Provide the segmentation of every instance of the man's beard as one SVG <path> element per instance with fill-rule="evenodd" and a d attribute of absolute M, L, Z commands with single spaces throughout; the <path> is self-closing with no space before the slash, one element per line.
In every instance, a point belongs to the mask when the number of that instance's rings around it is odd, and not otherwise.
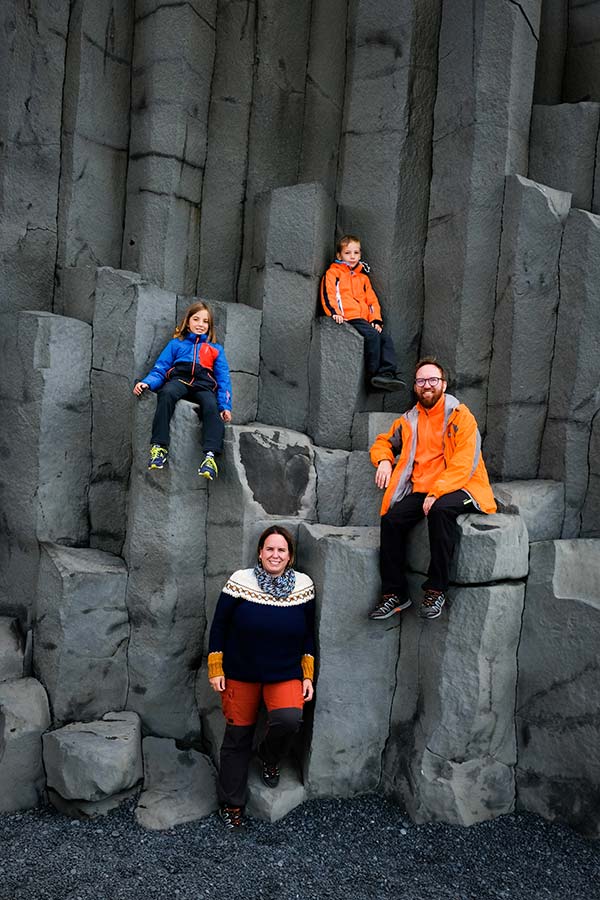
<path fill-rule="evenodd" d="M 443 391 L 441 390 L 435 390 L 431 395 L 421 396 L 419 394 L 419 401 L 422 406 L 427 409 L 431 409 L 435 405 L 442 395 Z"/>

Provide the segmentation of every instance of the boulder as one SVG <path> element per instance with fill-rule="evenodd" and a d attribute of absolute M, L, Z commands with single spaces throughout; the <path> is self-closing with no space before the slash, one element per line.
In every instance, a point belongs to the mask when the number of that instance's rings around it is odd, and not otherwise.
<path fill-rule="evenodd" d="M 109 712 L 99 720 L 83 724 L 78 721 L 43 735 L 43 752 L 48 786 L 66 800 L 101 801 L 132 788 L 141 780 L 143 773 L 141 746 L 141 724 L 139 718 L 134 712 Z"/>
<path fill-rule="evenodd" d="M 153 830 L 162 830 L 207 816 L 217 809 L 216 772 L 208 757 L 194 750 L 185 750 L 178 748 L 175 741 L 148 736 L 142 743 L 144 766 L 144 784 L 135 812 L 137 822 L 144 827 Z"/>
<path fill-rule="evenodd" d="M 46 694 L 41 684 L 33 678 L 20 678 L 16 680 L 0 682 L 0 811 L 4 812 L 35 807 L 41 801 L 45 785 L 45 776 L 42 758 L 42 734 L 50 725 L 50 716 Z"/>
<path fill-rule="evenodd" d="M 18 618 L 0 617 L 0 682 L 22 678 L 24 674 L 24 662 L 25 640 Z"/>
<path fill-rule="evenodd" d="M 500 512 L 517 513 L 525 524 L 530 542 L 556 539 L 560 537 L 564 515 L 564 485 L 559 482 L 538 480 L 495 483 L 492 487 Z"/>
<path fill-rule="evenodd" d="M 533 544 L 518 657 L 519 673 L 516 717 L 518 742 L 517 793 L 518 809 L 535 813 L 547 819 L 563 821 L 593 837 L 600 837 L 600 762 L 597 751 L 600 738 L 598 716 L 598 647 L 600 639 L 600 602 L 598 591 L 600 576 L 600 540 L 587 539 L 550 541 Z"/>
<path fill-rule="evenodd" d="M 34 666 L 36 674 L 47 690 L 55 724 L 97 718 L 112 709 L 121 709 L 125 704 L 128 689 L 127 647 L 130 631 L 126 602 L 127 569 L 122 559 L 98 550 L 66 547 L 56 544 L 42 544 L 34 640 Z"/>

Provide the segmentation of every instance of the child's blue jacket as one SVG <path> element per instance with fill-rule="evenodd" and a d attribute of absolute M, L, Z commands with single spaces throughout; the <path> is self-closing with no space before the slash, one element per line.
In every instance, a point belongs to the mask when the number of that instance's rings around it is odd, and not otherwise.
<path fill-rule="evenodd" d="M 183 339 L 173 338 L 162 351 L 148 375 L 141 380 L 147 384 L 151 390 L 156 391 L 168 380 L 175 378 L 192 387 L 200 387 L 216 391 L 218 410 L 232 410 L 231 382 L 229 368 L 222 345 L 208 341 L 207 335 L 196 335 L 190 332 Z"/>

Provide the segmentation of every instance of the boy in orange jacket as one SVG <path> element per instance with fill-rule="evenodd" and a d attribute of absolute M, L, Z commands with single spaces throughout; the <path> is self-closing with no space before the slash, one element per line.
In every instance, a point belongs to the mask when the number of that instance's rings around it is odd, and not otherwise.
<path fill-rule="evenodd" d="M 361 251 L 360 239 L 352 235 L 344 235 L 337 244 L 337 256 L 321 280 L 321 301 L 324 312 L 338 324 L 346 322 L 363 335 L 366 376 L 372 387 L 381 390 L 396 391 L 405 385 L 396 374 L 397 363 L 392 337 L 384 331 L 379 302 L 367 274 L 370 268 L 360 259 Z"/>

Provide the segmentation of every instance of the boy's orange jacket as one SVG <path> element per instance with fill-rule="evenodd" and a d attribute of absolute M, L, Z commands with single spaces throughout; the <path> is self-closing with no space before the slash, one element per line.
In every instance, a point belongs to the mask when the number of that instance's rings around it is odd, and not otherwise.
<path fill-rule="evenodd" d="M 321 280 L 321 301 L 325 314 L 329 316 L 340 315 L 346 320 L 361 318 L 382 325 L 380 305 L 367 274 L 363 270 L 363 263 L 359 262 L 353 270 L 343 262 L 334 261 L 330 266 Z"/>
<path fill-rule="evenodd" d="M 445 394 L 445 409 L 444 426 L 442 434 L 443 450 L 446 467 L 438 478 L 429 493 L 437 497 L 459 490 L 464 490 L 470 495 L 478 509 L 486 514 L 496 512 L 496 505 L 481 452 L 481 439 L 475 418 L 467 407 L 451 395 Z M 387 460 L 394 464 L 395 456 L 399 456 L 382 500 L 381 515 L 385 514 L 391 506 L 412 492 L 412 483 L 411 479 L 416 449 L 419 408 L 418 404 L 393 423 L 389 431 L 378 435 L 370 450 L 371 462 L 377 467 L 381 461 Z"/>

